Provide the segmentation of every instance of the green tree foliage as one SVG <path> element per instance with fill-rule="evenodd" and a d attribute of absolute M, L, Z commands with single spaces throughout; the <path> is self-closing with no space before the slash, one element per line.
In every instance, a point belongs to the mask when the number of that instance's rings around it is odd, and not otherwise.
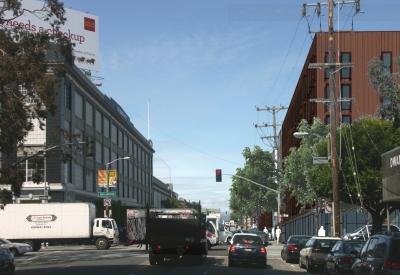
<path fill-rule="evenodd" d="M 338 132 L 338 143 L 341 149 L 338 153 L 341 161 L 339 168 L 339 177 L 340 201 L 349 204 L 361 204 L 371 214 L 374 228 L 379 230 L 383 221 L 386 217 L 386 203 L 382 203 L 382 169 L 381 154 L 400 146 L 400 128 L 394 128 L 394 124 L 393 120 L 381 120 L 368 116 L 354 121 L 352 125 L 342 124 Z M 319 195 L 326 197 L 331 197 L 332 189 L 331 164 L 314 166 L 307 175 L 307 179 L 309 183 Z M 400 203 L 390 203 L 389 210 L 390 213 L 399 208 Z M 323 150 L 326 146 L 323 142 L 318 145 L 317 151 L 321 154 L 324 154 Z"/>
<path fill-rule="evenodd" d="M 299 148 L 290 148 L 290 155 L 284 159 L 284 166 L 285 168 L 283 178 L 283 185 L 291 191 L 291 195 L 295 197 L 303 211 L 307 204 L 312 204 L 314 200 L 320 197 L 318 190 L 320 186 L 312 186 L 307 179 L 307 175 L 313 167 L 313 157 L 318 156 L 315 144 L 324 141 L 324 137 L 329 133 L 329 126 L 323 125 L 319 119 L 320 118 L 314 118 L 314 123 L 310 126 L 306 120 L 302 120 L 299 124 L 298 131 L 301 132 L 310 133 L 301 139 Z M 332 193 L 332 188 L 328 188 Z"/>
<path fill-rule="evenodd" d="M 52 34 L 26 31 L 23 27 L 9 27 L 9 22 L 17 21 L 25 13 L 36 13 L 40 11 L 29 11 L 22 8 L 20 0 L 1 1 L 0 12 L 0 132 L 0 150 L 2 154 L 0 174 L 0 184 L 10 184 L 15 196 L 19 196 L 23 178 L 22 174 L 16 168 L 4 162 L 5 155 L 15 156 L 17 151 L 22 149 L 28 133 L 33 130 L 34 120 L 39 121 L 39 125 L 43 130 L 45 118 L 49 115 L 55 115 L 56 105 L 54 101 L 56 97 L 55 86 L 60 84 L 60 78 L 66 75 L 65 62 L 72 63 L 72 55 L 73 45 L 69 39 L 57 31 Z M 59 30 L 60 26 L 65 22 L 65 11 L 62 3 L 57 0 L 46 0 L 41 11 L 44 21 L 48 21 L 55 30 Z M 57 57 L 62 59 L 52 60 L 46 59 L 46 52 L 55 51 Z M 21 84 L 27 93 L 21 93 Z M 40 181 L 40 177 L 36 177 L 36 181 Z M 28 106 L 26 102 L 33 103 Z"/>
<path fill-rule="evenodd" d="M 267 211 L 277 211 L 277 196 L 276 192 L 270 191 L 257 185 L 238 177 L 232 177 L 232 186 L 230 189 L 230 209 L 238 215 L 257 217 Z M 255 146 L 252 152 L 247 146 L 243 151 L 243 155 L 245 160 L 245 164 L 243 168 L 237 168 L 236 175 L 250 180 L 275 190 L 279 190 L 279 183 L 281 179 L 281 171 L 276 168 L 275 157 L 273 153 L 267 151 L 263 151 L 259 146 Z"/>
<path fill-rule="evenodd" d="M 368 67 L 368 75 L 370 80 L 370 84 L 380 95 L 384 100 L 378 107 L 378 114 L 382 117 L 390 117 L 394 118 L 395 122 L 395 128 L 400 127 L 400 112 L 399 108 L 400 100 L 400 87 L 398 84 L 400 77 L 399 72 L 394 73 L 390 73 L 390 72 L 383 62 L 383 61 L 375 57 L 369 62 Z M 399 70 L 400 66 L 400 57 L 393 58 Z"/>
<path fill-rule="evenodd" d="M 165 200 L 161 201 L 161 205 L 166 208 L 182 208 L 183 206 L 183 199 L 177 199 L 172 197 Z"/>

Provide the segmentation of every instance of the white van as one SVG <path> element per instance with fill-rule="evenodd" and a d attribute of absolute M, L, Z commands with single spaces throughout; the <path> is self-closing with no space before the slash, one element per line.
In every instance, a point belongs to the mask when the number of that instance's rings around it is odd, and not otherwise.
<path fill-rule="evenodd" d="M 208 251 L 213 246 L 215 246 L 219 244 L 219 236 L 217 228 L 215 224 L 211 221 L 207 221 L 206 228 L 207 246 Z"/>

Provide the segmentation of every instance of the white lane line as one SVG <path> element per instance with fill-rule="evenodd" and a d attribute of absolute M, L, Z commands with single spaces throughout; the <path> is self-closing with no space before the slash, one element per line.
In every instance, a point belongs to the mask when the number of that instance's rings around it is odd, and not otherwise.
<path fill-rule="evenodd" d="M 67 266 L 58 268 L 58 269 L 62 269 L 67 268 L 72 266 L 70 265 Z"/>

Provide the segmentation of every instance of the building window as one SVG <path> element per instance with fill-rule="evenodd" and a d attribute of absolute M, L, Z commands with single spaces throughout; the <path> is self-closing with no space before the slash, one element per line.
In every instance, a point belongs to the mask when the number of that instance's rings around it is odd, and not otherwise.
<path fill-rule="evenodd" d="M 330 116 L 326 116 L 326 125 L 329 125 L 330 123 Z"/>
<path fill-rule="evenodd" d="M 35 175 L 37 168 L 38 164 L 37 161 L 41 162 L 44 160 L 37 160 L 36 163 L 33 157 L 32 159 L 26 160 L 18 164 L 20 170 L 22 170 L 25 175 L 25 182 L 33 182 L 33 176 Z M 39 170 L 42 181 L 44 178 L 44 170 L 42 166 Z M 18 157 L 18 161 L 19 161 L 26 158 L 27 157 Z M 37 156 L 37 158 L 42 158 L 44 157 Z"/>
<path fill-rule="evenodd" d="M 326 69 L 325 70 L 325 78 L 329 79 L 330 77 L 330 69 L 328 68 Z M 329 63 L 329 53 L 325 53 L 325 63 Z"/>
<path fill-rule="evenodd" d="M 341 90 L 341 97 L 344 98 L 350 98 L 351 96 L 350 89 L 350 85 L 342 85 Z M 352 101 L 342 101 L 341 104 L 341 109 L 344 110 L 350 110 L 351 102 Z"/>
<path fill-rule="evenodd" d="M 342 79 L 349 79 L 351 75 L 350 74 L 350 68 L 343 68 L 341 71 L 341 75 Z M 341 58 L 342 58 L 341 62 L 343 63 L 347 63 L 351 62 L 350 55 L 350 53 L 342 53 Z"/>
<path fill-rule="evenodd" d="M 325 98 L 329 100 L 330 100 L 330 87 L 328 84 L 326 87 L 325 94 Z M 325 112 L 326 111 L 330 111 L 330 102 L 326 102 Z"/>
<path fill-rule="evenodd" d="M 382 60 L 387 73 L 391 74 L 391 53 L 385 52 L 386 53 L 382 53 Z"/>
<path fill-rule="evenodd" d="M 342 124 L 346 124 L 350 125 L 351 123 L 351 116 L 342 116 Z"/>
<path fill-rule="evenodd" d="M 70 111 L 71 109 L 71 86 L 67 84 L 65 84 L 65 107 L 67 107 Z"/>

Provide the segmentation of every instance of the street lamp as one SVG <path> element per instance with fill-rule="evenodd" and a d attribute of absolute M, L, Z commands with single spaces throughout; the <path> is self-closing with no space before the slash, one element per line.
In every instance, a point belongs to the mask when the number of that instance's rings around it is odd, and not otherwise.
<path fill-rule="evenodd" d="M 106 164 L 106 185 L 107 183 L 106 188 L 106 192 L 109 192 L 109 170 L 108 168 L 110 164 L 116 161 L 121 160 L 126 160 L 131 158 L 129 157 L 122 157 L 124 158 L 119 158 L 112 161 Z"/>

